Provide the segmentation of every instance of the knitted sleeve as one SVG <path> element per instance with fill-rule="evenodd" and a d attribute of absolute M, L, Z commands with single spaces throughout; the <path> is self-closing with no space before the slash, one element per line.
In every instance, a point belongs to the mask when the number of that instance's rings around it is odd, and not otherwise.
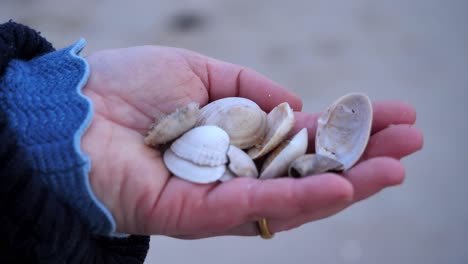
<path fill-rule="evenodd" d="M 0 83 L 0 111 L 6 113 L 7 125 L 17 136 L 17 147 L 24 151 L 23 162 L 32 166 L 32 177 L 39 178 L 46 186 L 66 203 L 75 208 L 94 233 L 104 235 L 108 235 L 115 230 L 115 223 L 112 216 L 108 210 L 100 201 L 96 199 L 89 186 L 88 175 L 90 167 L 90 161 L 80 150 L 80 140 L 92 117 L 91 102 L 80 93 L 88 77 L 88 65 L 83 58 L 76 56 L 86 43 L 82 40 L 71 47 L 43 55 L 27 61 L 14 59 L 10 62 Z"/>
<path fill-rule="evenodd" d="M 111 214 L 92 193 L 87 176 L 90 166 L 90 160 L 80 151 L 80 140 L 91 119 L 92 113 L 92 103 L 80 93 L 88 77 L 88 64 L 78 55 L 85 43 L 83 39 L 70 47 L 57 51 L 36 32 L 24 26 L 10 22 L 0 26 L 0 263 L 20 262 L 21 258 L 26 263 L 40 261 L 59 263 L 142 263 L 148 249 L 149 237 L 131 236 L 124 238 L 116 238 L 108 237 L 116 228 Z"/>

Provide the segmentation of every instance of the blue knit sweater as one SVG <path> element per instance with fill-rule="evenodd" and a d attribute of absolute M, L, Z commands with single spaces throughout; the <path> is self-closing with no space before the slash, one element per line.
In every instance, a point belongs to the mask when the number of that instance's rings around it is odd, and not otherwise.
<path fill-rule="evenodd" d="M 148 247 L 149 238 L 144 236 L 132 236 L 125 238 L 116 238 L 111 236 L 115 230 L 115 223 L 109 211 L 94 195 L 89 185 L 88 176 L 90 168 L 90 159 L 80 151 L 80 139 L 92 119 L 92 103 L 80 93 L 88 78 L 89 68 L 85 60 L 78 55 L 85 44 L 84 40 L 79 41 L 70 47 L 57 51 L 36 32 L 19 24 L 11 22 L 0 25 L 0 192 L 0 254 L 0 260 L 20 262 L 85 263 L 140 263 L 144 260 Z"/>
<path fill-rule="evenodd" d="M 89 74 L 88 63 L 76 54 L 85 46 L 84 40 L 80 40 L 73 46 L 35 58 L 29 61 L 12 60 L 0 84 L 1 89 L 0 94 L 0 111 L 5 112 L 9 127 L 17 136 L 17 147 L 22 149 L 26 155 L 21 159 L 32 167 L 32 177 L 38 178 L 53 192 L 61 199 L 79 212 L 83 220 L 87 222 L 93 232 L 97 234 L 108 235 L 115 230 L 115 223 L 110 213 L 104 205 L 96 199 L 90 188 L 88 177 L 90 166 L 90 161 L 80 150 L 80 138 L 91 121 L 92 109 L 90 101 L 81 95 L 81 90 L 87 80 Z"/>

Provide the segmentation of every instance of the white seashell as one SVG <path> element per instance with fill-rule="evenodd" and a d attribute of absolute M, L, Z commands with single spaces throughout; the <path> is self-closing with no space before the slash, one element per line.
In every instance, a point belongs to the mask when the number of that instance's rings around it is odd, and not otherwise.
<path fill-rule="evenodd" d="M 289 164 L 297 158 L 305 154 L 307 150 L 308 142 L 308 138 L 307 129 L 303 128 L 289 141 L 284 142 L 268 156 L 264 163 L 262 167 L 261 173 L 259 179 L 265 179 L 274 178 L 287 175 Z"/>
<path fill-rule="evenodd" d="M 228 169 L 230 168 L 227 168 L 224 173 L 222 177 L 219 180 L 219 181 L 224 182 L 231 180 L 237 177 L 235 176 L 237 175 L 233 175 L 235 174 Z"/>
<path fill-rule="evenodd" d="M 291 177 L 298 178 L 306 176 L 328 172 L 337 172 L 343 170 L 343 164 L 333 159 L 326 156 L 315 154 L 308 154 L 299 157 L 292 162 L 289 167 L 288 171 L 288 175 Z"/>
<path fill-rule="evenodd" d="M 254 147 L 248 150 L 248 154 L 252 159 L 256 159 L 266 154 L 271 151 L 281 143 L 287 136 L 289 132 L 294 126 L 294 114 L 291 108 L 288 103 L 282 103 L 274 108 L 267 116 L 267 129 L 265 137 L 260 145 Z"/>
<path fill-rule="evenodd" d="M 173 142 L 170 149 L 179 157 L 199 165 L 210 166 L 215 166 L 227 164 L 227 153 L 229 146 L 229 135 L 223 130 L 216 126 L 199 126 L 201 127 L 196 127 L 189 131 Z"/>
<path fill-rule="evenodd" d="M 344 170 L 351 168 L 359 159 L 367 146 L 370 134 L 372 122 L 372 105 L 370 99 L 364 94 L 353 93 L 343 96 L 331 105 L 318 120 L 318 124 L 315 143 L 316 147 L 316 153 L 322 155 L 329 157 L 338 161 L 343 164 Z"/>
<path fill-rule="evenodd" d="M 144 140 L 145 144 L 153 146 L 166 143 L 178 137 L 190 129 L 194 127 L 197 120 L 200 114 L 199 103 L 193 102 L 186 106 L 178 109 L 177 110 L 162 118 L 152 126 L 147 136 Z"/>
<path fill-rule="evenodd" d="M 163 156 L 164 163 L 171 172 L 178 177 L 191 182 L 203 184 L 210 183 L 214 182 L 218 180 L 222 177 L 226 170 L 226 165 L 212 166 L 203 166 L 195 164 L 189 161 L 177 156 L 171 149 L 167 149 Z"/>
<path fill-rule="evenodd" d="M 197 122 L 197 125 L 215 125 L 221 128 L 227 132 L 230 138 L 230 143 L 242 149 L 249 148 L 262 141 L 266 128 L 266 113 L 254 102 L 246 98 L 234 97 L 229 97 L 214 101 L 208 104 L 201 109 L 201 113 Z"/>
<path fill-rule="evenodd" d="M 240 177 L 258 178 L 258 172 L 255 164 L 252 159 L 248 155 L 248 154 L 243 151 L 235 146 L 231 145 L 227 153 L 228 158 L 229 162 L 228 166 L 228 170 L 232 172 L 235 176 Z"/>

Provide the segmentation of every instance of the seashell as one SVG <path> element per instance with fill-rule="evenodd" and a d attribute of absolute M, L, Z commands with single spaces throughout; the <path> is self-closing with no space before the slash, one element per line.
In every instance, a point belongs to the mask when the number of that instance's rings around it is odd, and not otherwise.
<path fill-rule="evenodd" d="M 192 129 L 173 142 L 169 149 L 164 152 L 163 159 L 168 169 L 175 175 L 186 180 L 197 183 L 208 183 L 216 181 L 222 177 L 226 170 L 227 156 L 227 152 L 229 148 L 229 137 L 225 131 L 216 126 L 200 126 Z"/>
<path fill-rule="evenodd" d="M 196 127 L 187 132 L 175 141 L 173 143 L 170 148 L 177 156 L 199 165 L 212 166 L 216 166 L 227 163 L 227 153 L 229 146 L 229 137 L 225 131 L 218 127 L 214 126 L 199 126 L 201 127 Z"/>
<path fill-rule="evenodd" d="M 234 173 L 227 168 L 221 178 L 219 178 L 219 181 L 224 182 L 231 180 L 235 178 L 236 178 L 236 174 L 235 176 Z"/>
<path fill-rule="evenodd" d="M 201 113 L 197 121 L 197 125 L 215 125 L 221 128 L 227 132 L 230 138 L 230 143 L 235 146 L 244 149 L 249 148 L 261 142 L 265 133 L 266 127 L 266 113 L 254 102 L 246 98 L 234 97 L 229 97 L 214 101 L 208 104 L 201 109 Z"/>
<path fill-rule="evenodd" d="M 287 136 L 289 132 L 294 126 L 294 115 L 292 110 L 288 103 L 282 103 L 274 108 L 267 116 L 267 130 L 264 138 L 261 144 L 252 148 L 248 150 L 248 154 L 252 159 L 256 159 L 266 154 L 271 151 L 281 143 Z"/>
<path fill-rule="evenodd" d="M 183 179 L 191 182 L 203 184 L 210 183 L 214 182 L 220 179 L 224 174 L 226 170 L 226 166 L 224 164 L 217 166 L 205 166 L 197 165 L 187 160 L 181 158 L 176 155 L 171 149 L 167 149 L 164 153 L 163 158 L 164 162 L 169 170 L 175 175 Z"/>
<path fill-rule="evenodd" d="M 284 142 L 270 154 L 265 161 L 262 167 L 261 173 L 259 178 L 264 179 L 275 178 L 280 176 L 284 176 L 287 174 L 289 165 L 297 158 L 305 154 L 307 150 L 308 142 L 308 138 L 307 129 L 303 128 L 290 140 Z"/>
<path fill-rule="evenodd" d="M 333 159 L 326 156 L 315 154 L 308 154 L 299 157 L 292 162 L 289 167 L 288 171 L 288 175 L 291 177 L 298 178 L 310 175 L 318 174 L 327 172 L 334 171 L 338 172 L 343 170 L 343 164 Z"/>
<path fill-rule="evenodd" d="M 343 164 L 343 169 L 346 170 L 352 167 L 358 161 L 365 149 L 369 140 L 372 122 L 372 105 L 369 98 L 365 94 L 353 93 L 344 96 L 335 101 L 318 120 L 315 145 L 317 154 L 326 156 L 335 160 Z"/>
<path fill-rule="evenodd" d="M 145 144 L 153 146 L 164 144 L 178 137 L 190 129 L 194 127 L 197 120 L 200 114 L 199 103 L 193 102 L 186 106 L 178 109 L 170 114 L 163 117 L 157 122 L 153 124 L 148 134 L 144 140 Z"/>
<path fill-rule="evenodd" d="M 229 162 L 228 167 L 228 171 L 232 172 L 232 174 L 238 177 L 242 177 L 257 178 L 258 176 L 258 171 L 255 164 L 248 154 L 243 151 L 235 146 L 231 145 L 227 153 L 228 158 Z"/>

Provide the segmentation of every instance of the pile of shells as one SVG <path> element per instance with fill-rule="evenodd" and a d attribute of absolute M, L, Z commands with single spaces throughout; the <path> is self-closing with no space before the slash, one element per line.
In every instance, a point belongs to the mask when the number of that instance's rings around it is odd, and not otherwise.
<path fill-rule="evenodd" d="M 372 105 L 367 95 L 354 93 L 340 98 L 329 107 L 318 120 L 315 142 L 315 154 L 306 154 L 309 139 L 306 127 L 290 138 L 288 136 L 295 124 L 294 114 L 288 103 L 281 103 L 267 114 L 254 102 L 248 99 L 237 97 L 229 97 L 214 101 L 200 109 L 198 103 L 191 103 L 159 119 L 151 128 L 145 140 L 145 144 L 155 147 L 166 146 L 163 157 L 165 165 L 176 176 L 195 183 L 211 183 L 217 181 L 227 181 L 237 177 L 245 177 L 267 179 L 285 176 L 300 177 L 331 171 L 342 171 L 351 168 L 359 159 L 367 146 L 372 122 Z"/>

